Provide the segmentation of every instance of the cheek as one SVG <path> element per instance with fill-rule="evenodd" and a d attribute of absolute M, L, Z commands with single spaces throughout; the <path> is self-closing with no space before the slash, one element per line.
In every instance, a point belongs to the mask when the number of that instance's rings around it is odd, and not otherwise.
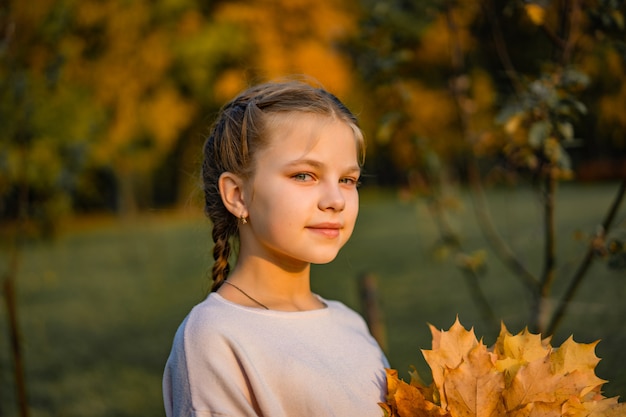
<path fill-rule="evenodd" d="M 353 194 L 351 195 L 349 199 L 349 203 L 352 209 L 355 213 L 355 217 L 358 213 L 359 209 L 359 196 L 358 191 L 355 190 Z"/>
<path fill-rule="evenodd" d="M 359 209 L 359 198 L 358 193 L 355 192 L 355 194 L 350 196 L 346 199 L 346 207 L 344 211 L 347 220 L 351 221 L 354 224 L 358 215 Z"/>
<path fill-rule="evenodd" d="M 253 214 L 257 217 L 257 222 L 262 221 L 268 233 L 275 233 L 274 229 L 280 229 L 291 226 L 296 223 L 296 219 L 305 211 L 302 197 L 299 199 L 292 193 L 288 193 L 284 192 L 273 193 L 271 192 L 257 193 L 253 201 L 252 206 Z"/>

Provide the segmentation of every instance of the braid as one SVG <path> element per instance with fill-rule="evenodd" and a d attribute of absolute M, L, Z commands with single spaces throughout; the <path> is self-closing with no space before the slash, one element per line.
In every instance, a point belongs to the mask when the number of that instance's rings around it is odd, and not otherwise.
<path fill-rule="evenodd" d="M 227 226 L 223 222 L 214 225 L 212 236 L 215 244 L 213 250 L 214 263 L 212 269 L 213 285 L 212 283 L 211 291 L 216 291 L 227 277 L 230 271 L 229 259 L 231 252 L 230 238 L 228 229 L 222 226 Z"/>
<path fill-rule="evenodd" d="M 222 202 L 218 184 L 219 177 L 226 169 L 216 156 L 220 154 L 219 142 L 216 138 L 224 135 L 228 128 L 224 119 L 220 119 L 215 125 L 211 134 L 204 147 L 205 158 L 202 167 L 202 176 L 205 187 L 204 191 L 205 197 L 205 213 L 213 223 L 212 237 L 214 244 L 212 253 L 214 261 L 211 274 L 213 282 L 210 291 L 217 291 L 227 277 L 230 271 L 229 259 L 232 251 L 230 241 L 231 237 L 236 235 L 238 227 L 237 220 L 226 208 Z"/>

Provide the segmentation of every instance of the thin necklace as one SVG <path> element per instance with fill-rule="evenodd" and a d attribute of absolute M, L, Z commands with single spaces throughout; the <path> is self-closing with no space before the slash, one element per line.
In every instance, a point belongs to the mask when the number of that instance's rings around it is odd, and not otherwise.
<path fill-rule="evenodd" d="M 267 310 L 271 310 L 269 308 L 246 293 L 246 292 L 234 284 L 226 280 L 223 282 L 233 287 L 246 297 L 263 308 Z"/>

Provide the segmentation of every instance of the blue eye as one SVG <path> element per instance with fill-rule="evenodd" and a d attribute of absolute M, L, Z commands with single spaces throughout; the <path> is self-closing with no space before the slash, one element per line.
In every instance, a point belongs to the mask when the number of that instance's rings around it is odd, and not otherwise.
<path fill-rule="evenodd" d="M 348 185 L 357 186 L 361 185 L 358 179 L 359 178 L 347 177 L 346 178 L 342 178 L 340 181 L 340 183 Z"/>
<path fill-rule="evenodd" d="M 301 182 L 308 181 L 309 181 L 313 179 L 313 177 L 311 174 L 305 173 L 300 173 L 293 175 L 292 178 L 298 181 L 303 181 Z"/>

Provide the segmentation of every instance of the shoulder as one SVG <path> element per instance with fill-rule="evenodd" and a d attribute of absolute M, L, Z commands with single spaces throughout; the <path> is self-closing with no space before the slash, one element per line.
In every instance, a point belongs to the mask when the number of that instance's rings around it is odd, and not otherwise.
<path fill-rule="evenodd" d="M 217 293 L 211 293 L 205 300 L 193 307 L 183 322 L 181 326 L 183 330 L 185 340 L 194 339 L 200 339 L 200 341 L 209 342 L 217 340 L 222 336 L 227 335 L 241 327 L 242 321 L 241 315 L 246 312 L 223 300 Z M 236 326 L 237 322 L 240 326 Z"/>
<path fill-rule="evenodd" d="M 367 330 L 367 325 L 364 319 L 360 314 L 343 303 L 335 300 L 327 300 L 323 299 L 322 301 L 328 306 L 332 320 L 348 326 L 355 327 L 362 330 Z"/>
<path fill-rule="evenodd" d="M 208 364 L 218 361 L 226 361 L 236 355 L 241 346 L 242 335 L 254 331 L 254 327 L 250 325 L 250 321 L 244 317 L 246 312 L 225 302 L 213 292 L 205 300 L 194 306 L 179 326 L 174 339 L 171 353 L 179 364 L 185 363 L 198 365 L 200 363 Z"/>
<path fill-rule="evenodd" d="M 361 317 L 356 311 L 349 307 L 341 301 L 333 300 L 321 299 L 327 306 L 333 314 L 337 314 L 342 316 L 351 317 Z"/>

